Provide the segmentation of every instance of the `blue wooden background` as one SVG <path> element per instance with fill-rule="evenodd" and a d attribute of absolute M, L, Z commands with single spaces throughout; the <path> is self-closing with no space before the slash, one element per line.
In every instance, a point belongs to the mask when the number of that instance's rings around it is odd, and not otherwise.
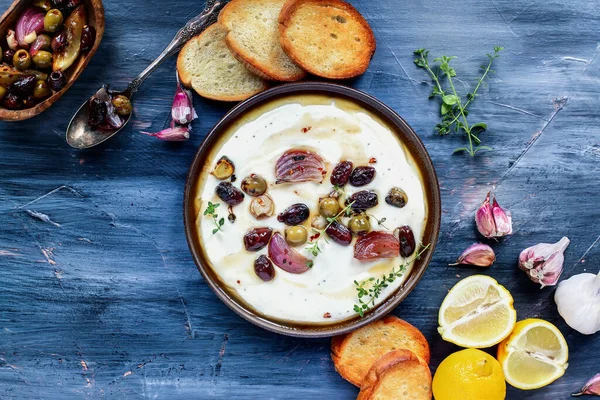
<path fill-rule="evenodd" d="M 335 373 L 329 355 L 329 340 L 302 340 L 265 332 L 240 319 L 217 299 L 198 274 L 187 247 L 182 222 L 182 195 L 188 167 L 205 134 L 231 106 L 195 98 L 199 116 L 189 143 L 164 143 L 140 134 L 140 130 L 157 131 L 167 126 L 175 83 L 174 60 L 167 61 L 144 85 L 136 98 L 133 122 L 119 137 L 92 151 L 73 151 L 64 141 L 64 130 L 74 110 L 104 82 L 121 87 L 159 54 L 180 26 L 203 8 L 201 2 L 188 0 L 106 0 L 106 33 L 100 49 L 80 79 L 60 101 L 42 115 L 22 123 L 0 123 L 0 398 L 95 398 L 99 397 L 221 399 L 353 399 L 358 391 Z M 519 318 L 542 317 L 558 325 L 570 345 L 570 366 L 563 378 L 542 390 L 523 392 L 509 388 L 508 399 L 566 399 L 592 375 L 600 371 L 600 335 L 585 337 L 570 329 L 557 314 L 552 287 L 540 291 L 515 265 L 519 252 L 534 243 L 556 241 L 565 234 L 573 241 L 566 254 L 565 277 L 584 271 L 598 272 L 600 265 L 600 105 L 600 3 L 596 0 L 465 0 L 435 1 L 355 0 L 354 4 L 373 25 L 379 46 L 367 74 L 348 84 L 380 98 L 403 116 L 419 134 L 433 158 L 439 177 L 443 200 L 443 227 L 435 257 L 420 285 L 394 313 L 421 328 L 432 346 L 432 370 L 457 347 L 442 341 L 436 331 L 438 307 L 448 290 L 460 279 L 481 270 L 448 266 L 476 237 L 472 214 L 494 184 L 501 204 L 513 212 L 515 234 L 495 247 L 499 261 L 487 271 L 514 294 Z M 434 55 L 456 55 L 461 90 L 466 92 L 478 75 L 478 68 L 495 45 L 506 46 L 491 78 L 471 110 L 472 119 L 487 121 L 490 130 L 482 136 L 494 149 L 475 158 L 450 153 L 464 142 L 460 136 L 439 138 L 431 131 L 438 119 L 438 102 L 428 100 L 429 79 L 412 64 L 414 48 L 429 47 Z M 10 0 L 0 0 L 0 9 L 8 8 Z"/>

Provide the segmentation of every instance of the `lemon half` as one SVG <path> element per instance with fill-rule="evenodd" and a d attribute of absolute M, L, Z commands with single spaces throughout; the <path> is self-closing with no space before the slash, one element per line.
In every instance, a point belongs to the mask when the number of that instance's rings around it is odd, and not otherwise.
<path fill-rule="evenodd" d="M 440 308 L 438 321 L 439 325 L 438 331 L 443 339 L 460 346 L 470 348 L 487 348 L 499 343 L 511 333 L 516 323 L 516 312 L 513 306 L 514 299 L 507 290 L 491 277 L 480 275 L 475 275 L 459 281 L 450 291 L 444 300 Z"/>
<path fill-rule="evenodd" d="M 502 365 L 507 382 L 517 388 L 524 390 L 538 389 L 551 383 L 563 376 L 568 366 L 568 346 L 564 337 L 556 326 L 546 321 L 538 319 L 527 319 L 516 323 L 513 333 L 499 345 L 497 357 Z"/>

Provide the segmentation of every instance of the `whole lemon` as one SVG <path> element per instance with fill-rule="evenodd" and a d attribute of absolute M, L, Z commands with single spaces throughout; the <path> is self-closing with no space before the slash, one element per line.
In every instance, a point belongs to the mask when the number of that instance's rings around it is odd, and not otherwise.
<path fill-rule="evenodd" d="M 467 349 L 451 354 L 438 367 L 433 380 L 433 392 L 435 400 L 504 400 L 506 396 L 506 384 L 501 365 L 496 359 L 481 350 L 473 349 Z"/>

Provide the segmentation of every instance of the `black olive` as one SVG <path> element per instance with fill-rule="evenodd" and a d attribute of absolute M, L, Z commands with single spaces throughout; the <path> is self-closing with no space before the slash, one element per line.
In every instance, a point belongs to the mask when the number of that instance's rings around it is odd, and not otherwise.
<path fill-rule="evenodd" d="M 242 191 L 233 186 L 230 182 L 220 182 L 217 186 L 215 190 L 216 194 L 222 201 L 231 206 L 234 206 L 239 204 L 243 201 L 245 196 Z"/>
<path fill-rule="evenodd" d="M 31 94 L 32 94 L 36 84 L 36 77 L 32 75 L 33 76 L 28 76 L 18 79 L 10 85 L 9 85 L 8 89 L 9 93 L 12 93 L 18 96 L 25 98 Z"/>
<path fill-rule="evenodd" d="M 90 100 L 89 105 L 88 122 L 89 126 L 94 128 L 97 127 L 103 123 L 107 113 L 107 104 L 103 101 L 94 97 Z"/>
<path fill-rule="evenodd" d="M 23 107 L 26 108 L 31 108 L 35 106 L 36 105 L 36 101 L 34 97 L 31 95 L 28 96 L 28 97 L 23 100 Z"/>
<path fill-rule="evenodd" d="M 51 48 L 54 53 L 60 53 L 67 45 L 67 36 L 66 31 L 63 30 L 61 31 L 55 35 L 51 41 Z"/>
<path fill-rule="evenodd" d="M 48 83 L 51 89 L 56 92 L 60 91 L 65 85 L 66 85 L 67 81 L 65 74 L 61 71 L 60 70 L 56 70 L 51 73 L 48 79 Z"/>
<path fill-rule="evenodd" d="M 402 190 L 398 188 L 392 188 L 388 194 L 385 199 L 386 203 L 399 208 L 403 208 L 407 204 L 408 200 L 406 193 Z"/>
<path fill-rule="evenodd" d="M 15 52 L 15 50 L 9 49 L 7 49 L 3 54 L 3 59 L 2 59 L 5 63 L 9 65 L 13 65 L 13 60 Z"/>
<path fill-rule="evenodd" d="M 352 233 L 347 227 L 340 223 L 335 221 L 327 227 L 326 232 L 332 239 L 334 241 L 339 244 L 346 246 L 351 244 L 352 238 Z"/>
<path fill-rule="evenodd" d="M 364 190 L 364 191 L 357 192 L 350 196 L 346 201 L 346 205 L 352 204 L 351 208 L 358 211 L 367 209 L 372 208 L 378 205 L 378 196 L 375 192 L 371 191 Z"/>
<path fill-rule="evenodd" d="M 398 238 L 400 242 L 400 253 L 402 257 L 407 257 L 411 256 L 414 252 L 416 248 L 415 240 L 413 230 L 408 226 L 403 226 L 396 229 Z"/>
<path fill-rule="evenodd" d="M 83 27 L 81 38 L 81 52 L 85 53 L 89 52 L 92 48 L 94 44 L 96 36 L 96 31 L 94 27 L 87 25 Z"/>
<path fill-rule="evenodd" d="M 260 228 L 255 228 L 246 233 L 243 238 L 246 250 L 254 252 L 258 251 L 267 246 L 273 233 L 273 229 L 266 227 L 262 227 Z"/>
<path fill-rule="evenodd" d="M 364 186 L 372 182 L 375 176 L 376 172 L 375 168 L 368 166 L 359 166 L 354 169 L 349 177 L 349 181 L 352 186 L 358 186 L 356 187 Z"/>
<path fill-rule="evenodd" d="M 257 276 L 263 281 L 267 282 L 273 279 L 275 275 L 275 270 L 272 263 L 265 255 L 261 255 L 255 260 L 254 265 L 254 269 Z"/>
<path fill-rule="evenodd" d="M 13 93 L 9 93 L 4 99 L 3 104 L 5 108 L 12 110 L 17 110 L 23 108 L 23 100 L 19 97 Z"/>
<path fill-rule="evenodd" d="M 286 224 L 292 226 L 301 224 L 308 219 L 310 215 L 310 210 L 305 204 L 299 203 L 293 205 L 289 207 L 277 216 L 278 221 Z"/>
<path fill-rule="evenodd" d="M 353 163 L 349 161 L 342 161 L 335 166 L 332 172 L 330 179 L 331 184 L 335 186 L 341 187 L 347 184 L 348 181 L 352 172 Z"/>

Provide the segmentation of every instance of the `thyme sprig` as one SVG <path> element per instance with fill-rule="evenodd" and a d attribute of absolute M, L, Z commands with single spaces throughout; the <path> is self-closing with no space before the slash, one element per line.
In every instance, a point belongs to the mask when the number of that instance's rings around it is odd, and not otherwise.
<path fill-rule="evenodd" d="M 477 96 L 477 92 L 490 72 L 493 72 L 491 68 L 494 61 L 499 58 L 499 54 L 504 48 L 496 45 L 492 54 L 487 54 L 489 61 L 487 66 L 481 68 L 484 70 L 473 91 L 467 94 L 466 99 L 462 100 L 455 87 L 453 79 L 456 75 L 455 69 L 450 66 L 450 61 L 457 58 L 453 56 L 444 56 L 436 58 L 432 61 L 440 65 L 431 65 L 428 58 L 429 50 L 423 48 L 413 51 L 417 58 L 413 61 L 417 66 L 426 70 L 433 80 L 434 86 L 429 98 L 439 96 L 442 101 L 440 111 L 442 118 L 441 122 L 436 125 L 436 131 L 442 136 L 449 134 L 452 130 L 457 133 L 462 130 L 468 137 L 469 146 L 457 148 L 454 152 L 466 151 L 470 156 L 475 156 L 478 151 L 492 149 L 488 146 L 483 146 L 478 134 L 482 131 L 487 129 L 487 123 L 481 122 L 470 125 L 467 119 L 468 113 L 467 108 Z M 450 88 L 444 89 L 440 81 L 445 77 Z"/>
<path fill-rule="evenodd" d="M 356 279 L 354 282 L 357 292 L 358 304 L 354 304 L 354 311 L 362 318 L 366 312 L 376 305 L 374 304 L 381 294 L 381 292 L 397 279 L 402 277 L 410 264 L 416 260 L 419 260 L 424 253 L 430 246 L 430 243 L 426 246 L 421 248 L 412 259 L 401 264 L 397 267 L 392 268 L 392 270 L 389 274 L 385 274 L 380 278 L 371 277 L 359 283 Z"/>
<path fill-rule="evenodd" d="M 320 240 L 324 235 L 327 229 L 335 222 L 339 222 L 339 218 L 343 215 L 347 216 L 354 202 L 349 204 L 335 216 L 327 218 L 328 225 L 324 229 L 320 230 L 312 229 L 315 233 L 311 238 L 311 240 L 306 248 L 316 258 L 322 251 L 318 244 Z"/>
<path fill-rule="evenodd" d="M 204 212 L 204 216 L 211 215 L 216 226 L 217 227 L 213 229 L 212 233 L 215 234 L 220 231 L 222 231 L 222 227 L 225 223 L 225 219 L 223 218 L 219 218 L 218 213 L 217 215 L 216 210 L 220 205 L 220 203 L 218 203 L 214 204 L 209 201 L 207 207 Z"/>

